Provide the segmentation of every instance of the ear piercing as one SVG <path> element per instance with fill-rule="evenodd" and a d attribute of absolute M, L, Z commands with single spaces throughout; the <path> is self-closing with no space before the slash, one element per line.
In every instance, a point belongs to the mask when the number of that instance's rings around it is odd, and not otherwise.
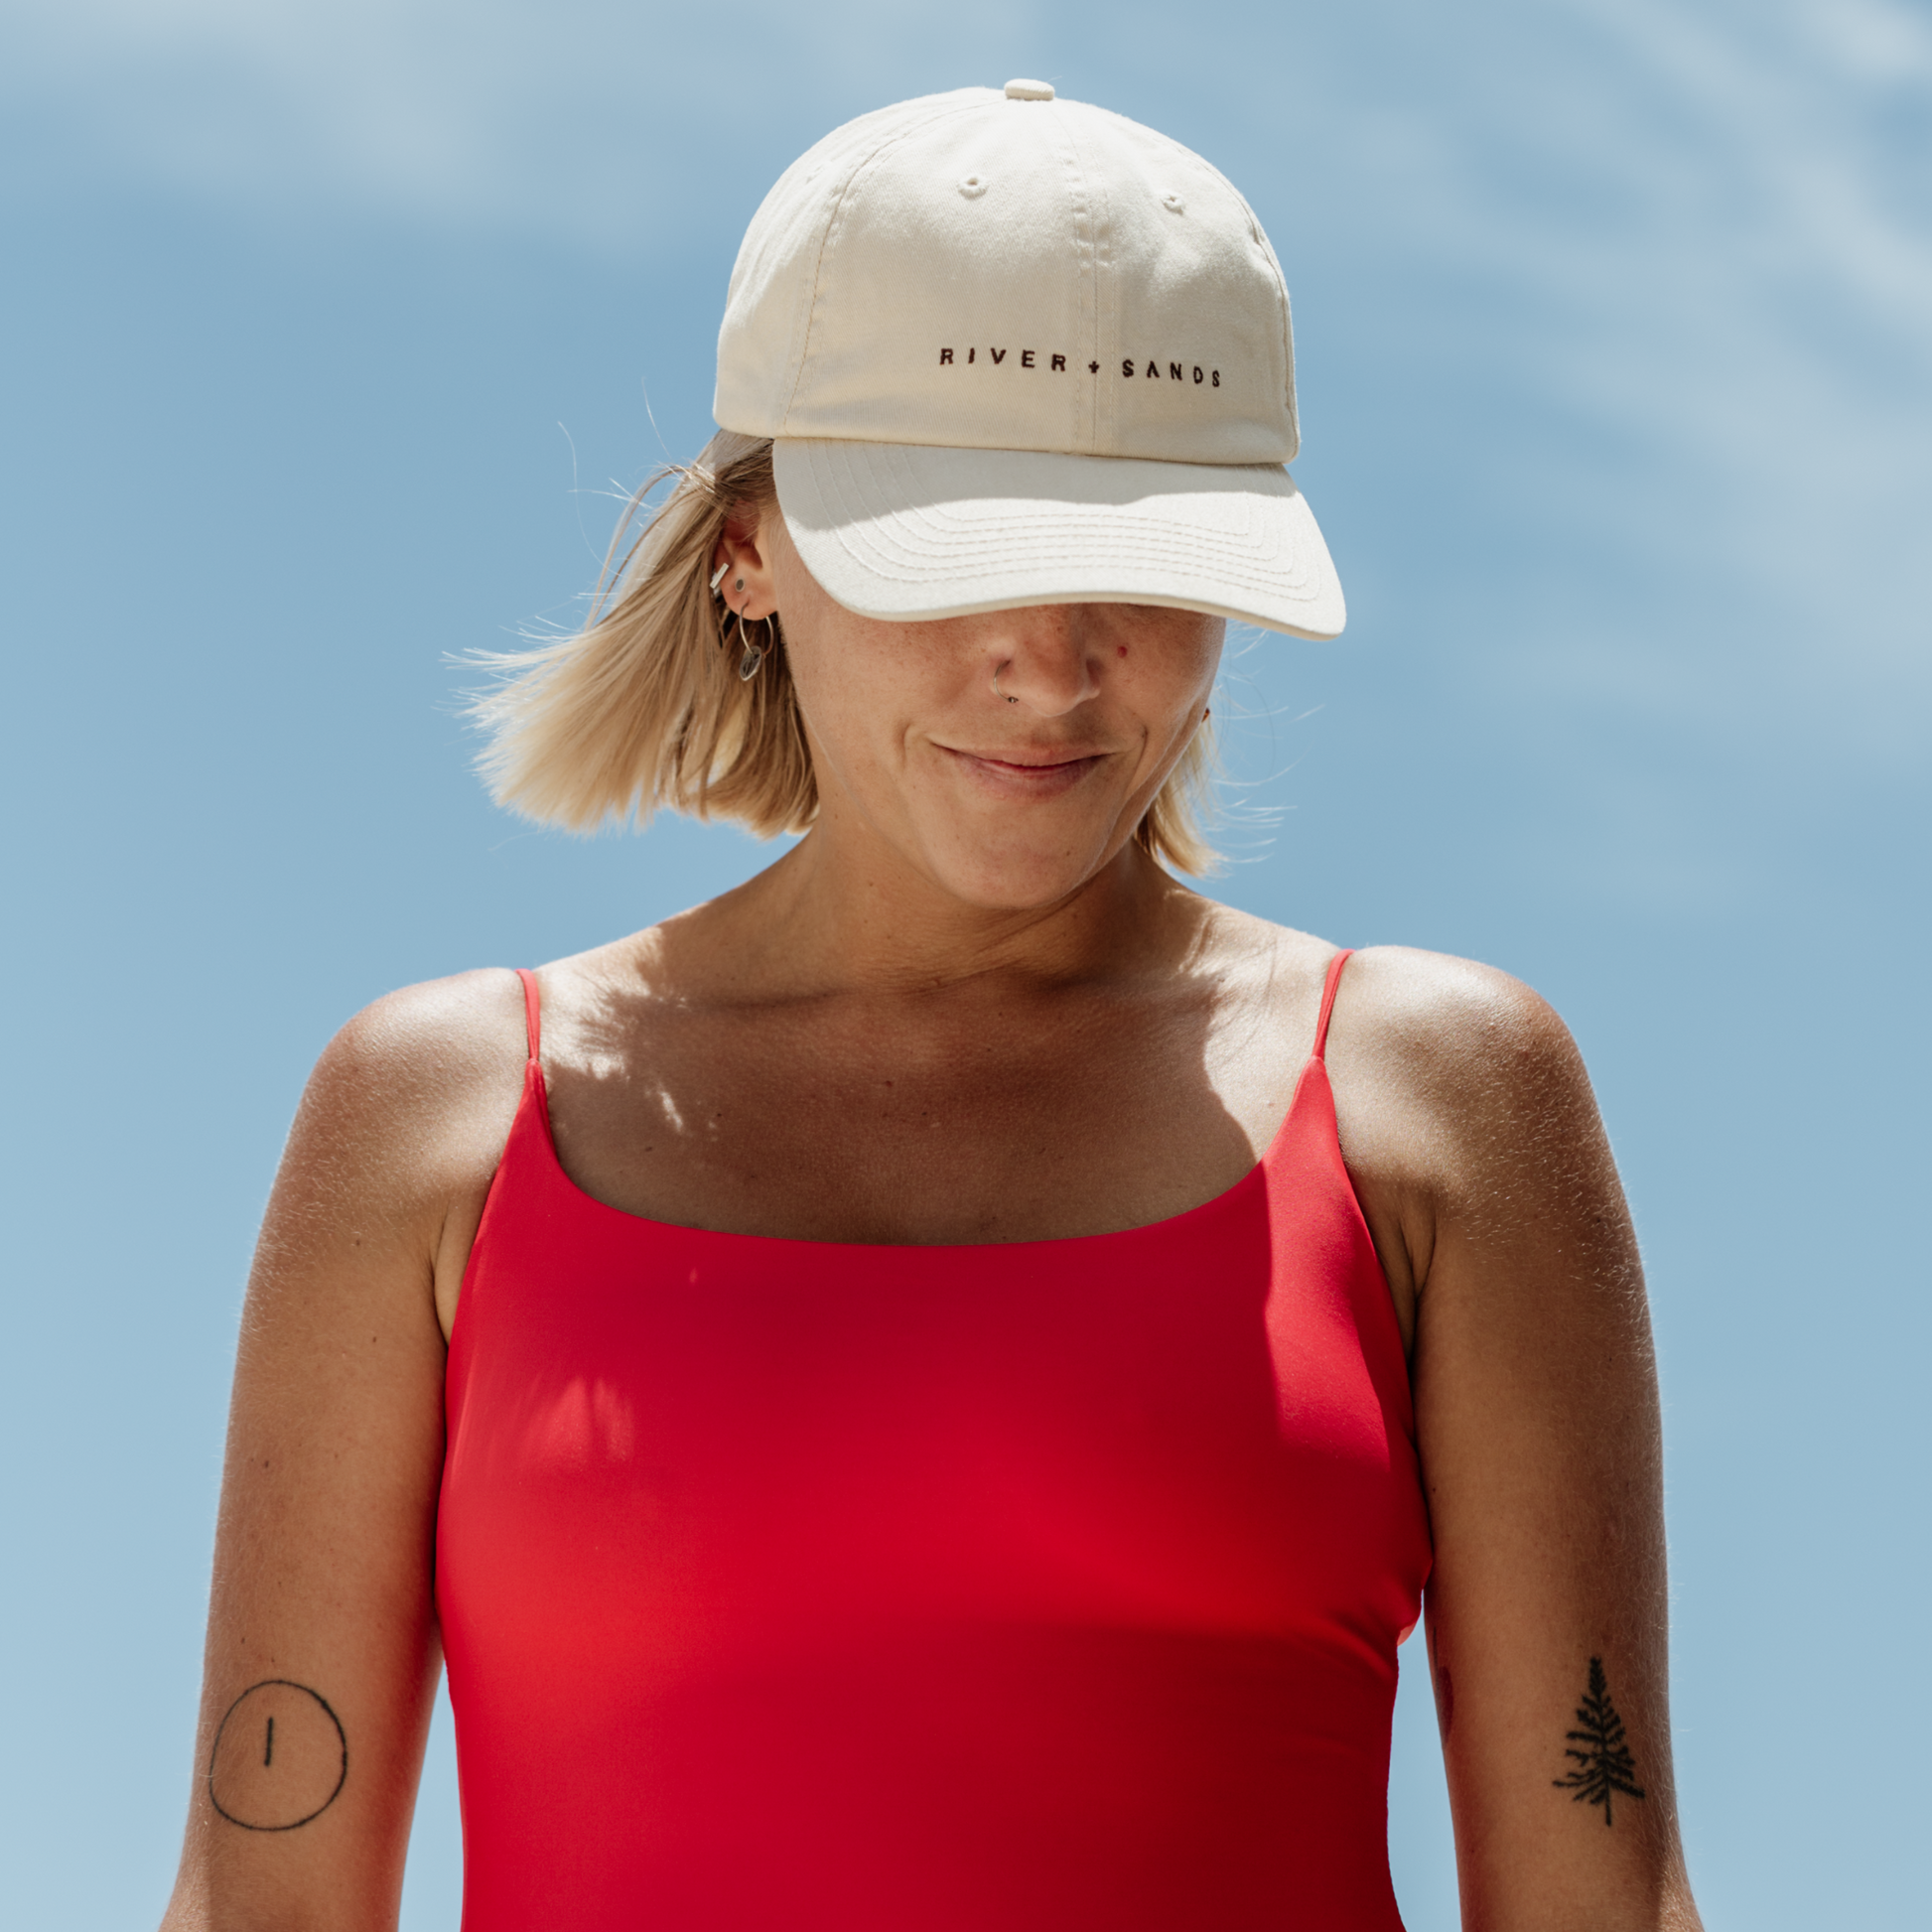
<path fill-rule="evenodd" d="M 764 658 L 775 645 L 775 630 L 771 618 L 763 618 L 764 633 L 761 641 L 753 641 L 745 613 L 750 601 L 749 597 L 738 611 L 727 610 L 735 621 L 742 647 L 737 669 L 740 681 L 748 682 L 757 676 Z M 709 580 L 709 589 L 714 596 L 731 567 L 729 560 L 719 566 Z M 735 578 L 732 587 L 735 593 L 744 593 L 747 582 L 742 575 Z"/>
<path fill-rule="evenodd" d="M 763 642 L 754 642 L 750 635 L 745 616 L 742 610 L 734 614 L 743 647 L 738 666 L 738 675 L 741 681 L 749 682 L 757 676 L 764 657 L 773 646 L 775 636 L 772 620 L 768 617 L 761 621 L 764 626 Z"/>

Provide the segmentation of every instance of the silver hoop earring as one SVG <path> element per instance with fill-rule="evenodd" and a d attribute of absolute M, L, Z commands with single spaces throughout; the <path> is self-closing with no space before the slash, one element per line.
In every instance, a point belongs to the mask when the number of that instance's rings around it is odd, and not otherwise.
<path fill-rule="evenodd" d="M 995 669 L 992 679 L 992 688 L 996 697 L 1003 698 L 1006 703 L 1015 705 L 1019 702 L 1018 698 L 1000 692 L 998 681 L 1001 669 L 1006 667 L 1002 666 Z"/>
<path fill-rule="evenodd" d="M 743 611 L 735 614 L 743 649 L 738 666 L 738 675 L 741 681 L 749 682 L 758 675 L 764 658 L 773 647 L 775 632 L 771 618 L 763 618 L 764 635 L 763 643 L 754 642 L 751 637 Z"/>

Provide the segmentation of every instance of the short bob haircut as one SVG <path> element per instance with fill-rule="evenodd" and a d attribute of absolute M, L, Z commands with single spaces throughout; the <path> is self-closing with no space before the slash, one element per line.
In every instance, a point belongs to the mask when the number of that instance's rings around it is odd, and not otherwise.
<path fill-rule="evenodd" d="M 478 762 L 494 799 L 537 821 L 588 833 L 613 820 L 642 827 L 660 806 L 698 817 L 735 819 L 760 838 L 806 831 L 818 810 L 815 778 L 779 629 L 759 673 L 747 681 L 737 676 L 736 621 L 709 587 L 714 553 L 736 509 L 776 505 L 770 441 L 721 430 L 693 464 L 664 469 L 632 498 L 619 526 L 587 622 L 579 632 L 523 651 L 483 656 L 499 680 L 470 706 L 490 740 Z M 1199 823 L 1211 768 L 1212 741 L 1202 726 L 1137 826 L 1135 840 L 1148 854 L 1181 872 L 1204 875 L 1219 863 Z M 672 476 L 677 483 L 614 566 L 652 489 Z"/>

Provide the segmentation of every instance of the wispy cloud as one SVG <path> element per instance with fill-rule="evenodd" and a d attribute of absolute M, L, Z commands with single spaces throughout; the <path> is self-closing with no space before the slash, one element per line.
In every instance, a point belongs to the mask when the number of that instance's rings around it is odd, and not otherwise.
<path fill-rule="evenodd" d="M 1519 566 L 1493 629 L 1508 674 L 1569 683 L 1579 703 L 1614 702 L 1712 722 L 1769 703 L 1886 756 L 1923 754 L 1932 663 L 1926 536 L 1932 489 L 1932 17 L 1906 0 L 1492 0 L 1449 10 L 1430 0 L 1370 0 L 1345 8 L 1225 10 L 1204 24 L 1132 0 L 1110 9 L 1005 0 L 958 20 L 876 0 L 814 10 L 747 0 L 725 12 L 595 0 L 16 0 L 6 7 L 13 196 L 80 183 L 189 196 L 270 215 L 328 209 L 627 253 L 751 206 L 781 162 L 837 120 L 884 99 L 1031 66 L 1198 140 L 1242 181 L 1275 224 L 1322 259 L 1352 328 L 1379 338 L 1392 400 L 1453 491 L 1534 529 L 1559 583 Z"/>
<path fill-rule="evenodd" d="M 9 0 L 0 10 L 11 54 L 2 88 L 64 171 L 105 178 L 128 175 L 238 206 L 344 207 L 470 227 L 534 228 L 586 245 L 622 247 L 685 225 L 691 186 L 737 168 L 768 172 L 771 127 L 795 120 L 801 144 L 845 116 L 890 96 L 936 60 L 967 61 L 1025 34 L 1027 9 L 998 1 L 975 9 L 970 31 L 945 33 L 886 0 L 850 0 L 808 19 L 773 0 L 743 0 L 728 11 L 612 0 Z"/>
<path fill-rule="evenodd" d="M 1873 753 L 1923 755 L 1932 678 L 1932 18 L 1895 0 L 1507 2 L 1454 13 L 1411 7 L 1366 67 L 1339 30 L 1321 36 L 1321 71 L 1359 84 L 1301 89 L 1297 108 L 1352 192 L 1316 198 L 1327 245 L 1344 228 L 1358 257 L 1383 265 L 1406 359 L 1462 393 L 1438 418 L 1442 435 L 1484 439 L 1473 464 L 1498 512 L 1560 521 L 1570 606 L 1551 611 L 1552 586 L 1529 571 L 1496 631 L 1512 673 L 1578 680 L 1580 694 L 1759 729 L 1767 706 Z"/>

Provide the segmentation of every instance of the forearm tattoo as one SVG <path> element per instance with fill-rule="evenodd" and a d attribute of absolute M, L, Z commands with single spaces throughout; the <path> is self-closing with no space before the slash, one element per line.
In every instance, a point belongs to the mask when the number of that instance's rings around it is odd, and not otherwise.
<path fill-rule="evenodd" d="M 227 1822 L 253 1832 L 283 1832 L 304 1826 L 326 1811 L 343 1789 L 347 1773 L 346 1735 L 335 1712 L 317 1692 L 291 1681 L 275 1679 L 253 1685 L 233 1702 L 220 1723 L 210 1756 L 206 1788 L 212 1808 Z"/>
<path fill-rule="evenodd" d="M 1581 1728 L 1569 1730 L 1570 1745 L 1565 1754 L 1579 1763 L 1566 1777 L 1552 1781 L 1556 1787 L 1573 1791 L 1573 1801 L 1603 1807 L 1605 1827 L 1611 1826 L 1613 1794 L 1641 1800 L 1646 1794 L 1636 1783 L 1633 1755 L 1625 1740 L 1625 1728 L 1611 1701 L 1600 1657 L 1589 1658 L 1587 1688 L 1576 1715 Z"/>

